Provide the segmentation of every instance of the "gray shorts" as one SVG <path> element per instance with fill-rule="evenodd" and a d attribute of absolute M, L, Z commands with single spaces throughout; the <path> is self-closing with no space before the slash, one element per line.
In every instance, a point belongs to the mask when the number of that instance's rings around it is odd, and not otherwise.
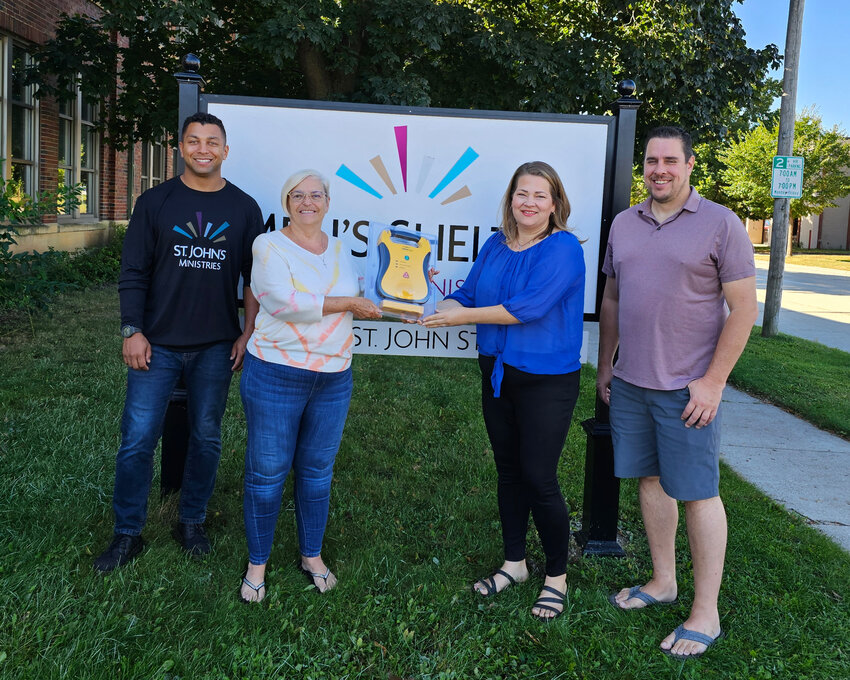
<path fill-rule="evenodd" d="M 614 377 L 611 385 L 610 402 L 610 419 L 614 449 L 615 475 L 620 478 L 630 478 L 658 476 L 663 489 L 668 496 L 681 501 L 703 500 L 719 495 L 720 412 L 708 426 L 698 429 L 694 427 L 686 428 L 680 417 L 689 400 L 689 391 L 687 387 L 678 390 L 664 391 L 641 388 Z"/>

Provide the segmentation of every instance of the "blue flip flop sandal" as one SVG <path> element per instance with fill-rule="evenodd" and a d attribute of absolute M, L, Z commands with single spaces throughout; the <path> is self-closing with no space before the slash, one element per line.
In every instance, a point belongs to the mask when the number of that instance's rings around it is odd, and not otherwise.
<path fill-rule="evenodd" d="M 684 660 L 697 658 L 701 656 L 715 643 L 723 638 L 725 633 L 721 630 L 715 638 L 697 631 L 686 629 L 683 625 L 679 625 L 674 631 L 674 637 L 673 646 L 681 639 L 693 641 L 706 645 L 706 649 L 696 654 L 682 655 L 674 653 L 670 650 L 660 649 L 664 654 L 679 660 Z"/>
<path fill-rule="evenodd" d="M 327 567 L 325 573 L 313 572 L 303 566 L 303 564 L 299 563 L 299 569 L 308 579 L 314 586 L 319 593 L 324 594 L 333 588 L 328 587 L 328 579 L 332 572 Z M 324 583 L 324 589 L 320 589 L 316 579 L 321 579 Z"/>
<path fill-rule="evenodd" d="M 251 582 L 243 574 L 242 583 L 257 593 L 258 600 L 250 600 L 244 597 L 241 592 L 241 584 L 238 589 L 238 593 L 240 601 L 246 604 L 258 604 L 266 598 L 259 599 L 259 591 L 266 586 L 264 580 L 260 585 L 256 585 Z"/>
<path fill-rule="evenodd" d="M 623 611 L 628 611 L 645 609 L 651 606 L 664 606 L 676 604 L 678 601 L 678 597 L 671 601 L 660 601 L 641 590 L 642 586 L 636 585 L 629 589 L 626 601 L 633 599 L 638 599 L 645 603 L 645 607 L 630 608 L 622 607 L 616 600 L 617 593 L 613 593 L 609 595 L 608 600 L 616 609 Z"/>

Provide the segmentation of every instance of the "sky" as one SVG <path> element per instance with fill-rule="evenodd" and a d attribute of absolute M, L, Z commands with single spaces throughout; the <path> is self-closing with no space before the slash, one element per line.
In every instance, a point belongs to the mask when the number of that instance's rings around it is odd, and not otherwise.
<path fill-rule="evenodd" d="M 836 125 L 850 136 L 850 81 L 847 76 L 850 65 L 850 0 L 805 0 L 796 105 L 797 113 L 808 107 L 816 106 L 826 129 Z M 790 0 L 744 0 L 743 4 L 733 3 L 733 9 L 742 22 L 749 47 L 759 49 L 772 42 L 784 54 Z M 772 75 L 781 81 L 783 73 L 781 69 Z"/>

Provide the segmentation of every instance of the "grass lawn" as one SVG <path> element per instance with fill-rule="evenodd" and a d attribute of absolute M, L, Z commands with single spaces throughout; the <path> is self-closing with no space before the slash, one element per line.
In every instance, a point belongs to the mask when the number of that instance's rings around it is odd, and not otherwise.
<path fill-rule="evenodd" d="M 149 547 L 131 566 L 104 577 L 93 574 L 92 558 L 108 544 L 112 529 L 110 502 L 124 386 L 115 287 L 61 296 L 52 315 L 35 318 L 35 334 L 6 336 L 0 362 L 0 678 L 17 678 L 235 678 L 411 678 L 776 679 L 850 678 L 850 556 L 724 468 L 720 485 L 729 513 L 730 539 L 721 608 L 727 638 L 702 659 L 680 662 L 660 654 L 656 644 L 686 617 L 693 591 L 684 531 L 680 531 L 680 606 L 630 613 L 615 611 L 605 600 L 611 590 L 647 580 L 650 564 L 633 482 L 622 486 L 620 516 L 627 557 L 574 559 L 568 569 L 569 597 L 565 616 L 545 625 L 528 614 L 542 582 L 542 553 L 532 531 L 529 556 L 534 563 L 530 581 L 487 601 L 471 594 L 470 583 L 502 563 L 495 494 L 495 473 L 479 410 L 479 376 L 475 361 L 355 356 L 355 394 L 336 468 L 324 557 L 340 578 L 338 589 L 321 597 L 295 568 L 297 555 L 291 492 L 288 488 L 267 575 L 268 595 L 263 606 L 246 606 L 237 602 L 236 589 L 246 558 L 241 515 L 244 426 L 235 380 L 224 423 L 222 463 L 207 522 L 215 552 L 202 562 L 185 558 L 169 535 L 175 512 L 174 500 L 159 501 L 155 476 L 145 536 Z M 594 373 L 586 367 L 582 395 L 559 473 L 577 525 L 581 507 L 585 439 L 578 422 L 592 414 Z"/>
<path fill-rule="evenodd" d="M 764 338 L 761 334 L 761 327 L 755 326 L 746 348 L 730 376 L 731 384 L 753 395 L 764 399 L 802 417 L 818 427 L 831 431 L 845 438 L 850 438 L 850 354 L 815 342 L 779 333 L 775 338 Z"/>
<path fill-rule="evenodd" d="M 826 251 L 796 250 L 795 248 L 792 255 L 785 260 L 786 264 L 802 265 L 826 268 L 846 271 L 850 271 L 850 251 Z M 770 251 L 768 247 L 767 249 L 757 249 L 755 258 L 760 261 L 769 262 L 770 256 Z"/>

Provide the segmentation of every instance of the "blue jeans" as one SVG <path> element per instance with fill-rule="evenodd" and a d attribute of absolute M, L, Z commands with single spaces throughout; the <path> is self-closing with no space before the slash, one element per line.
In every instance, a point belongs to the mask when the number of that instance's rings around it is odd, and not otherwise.
<path fill-rule="evenodd" d="M 153 472 L 154 451 L 162 432 L 163 419 L 173 390 L 181 375 L 186 385 L 190 435 L 179 506 L 179 518 L 182 523 L 199 524 L 205 521 L 206 506 L 213 491 L 221 451 L 220 430 L 232 375 L 231 342 L 221 342 L 197 352 L 178 352 L 156 345 L 151 345 L 151 360 L 147 371 L 129 369 L 125 404 L 121 428 L 122 440 L 117 456 L 113 505 L 116 533 L 139 535 L 146 521 L 147 505 Z"/>
<path fill-rule="evenodd" d="M 250 563 L 258 565 L 265 564 L 269 559 L 285 481 L 291 468 L 294 474 L 294 499 L 300 553 L 308 558 L 320 555 L 328 515 L 333 466 L 341 439 L 352 391 L 352 369 L 334 373 L 323 373 L 266 362 L 246 353 L 240 388 L 247 426 L 243 511 Z"/>

